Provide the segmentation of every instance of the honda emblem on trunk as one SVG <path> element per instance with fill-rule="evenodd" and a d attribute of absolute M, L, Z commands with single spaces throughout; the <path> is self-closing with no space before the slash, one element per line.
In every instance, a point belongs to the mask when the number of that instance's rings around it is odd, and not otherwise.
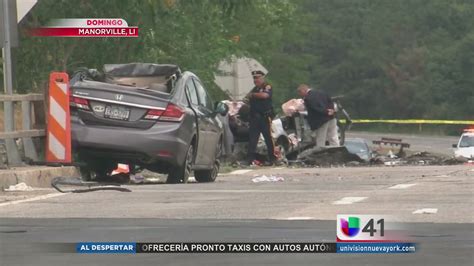
<path fill-rule="evenodd" d="M 122 101 L 123 97 L 123 95 L 121 94 L 116 94 L 116 96 L 115 97 L 117 101 Z"/>

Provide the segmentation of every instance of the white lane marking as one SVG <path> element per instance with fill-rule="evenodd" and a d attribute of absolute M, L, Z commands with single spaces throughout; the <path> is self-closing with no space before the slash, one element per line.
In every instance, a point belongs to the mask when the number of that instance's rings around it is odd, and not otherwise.
<path fill-rule="evenodd" d="M 26 199 L 19 200 L 0 203 L 0 207 L 5 206 L 11 205 L 18 204 L 22 203 L 35 201 L 42 200 L 55 197 L 62 196 L 66 195 L 66 193 L 50 193 L 52 194 L 48 194 L 30 198 Z"/>
<path fill-rule="evenodd" d="M 289 217 L 285 218 L 276 218 L 279 220 L 313 220 L 316 218 L 312 217 Z"/>
<path fill-rule="evenodd" d="M 424 209 L 419 209 L 415 211 L 412 212 L 412 214 L 436 214 L 438 210 L 439 209 L 433 208 L 422 208 Z"/>
<path fill-rule="evenodd" d="M 272 168 L 272 170 L 277 170 L 286 169 L 283 167 L 279 167 L 275 168 Z"/>
<path fill-rule="evenodd" d="M 133 192 L 148 193 L 315 193 L 315 190 L 284 190 L 286 189 L 279 190 L 263 189 L 239 190 L 219 189 L 215 190 L 207 189 L 200 190 L 194 189 L 177 189 L 169 190 L 147 189 L 139 189 L 135 186 L 130 186 L 131 189 L 133 189 Z"/>
<path fill-rule="evenodd" d="M 359 202 L 366 199 L 368 197 L 345 197 L 337 201 L 335 201 L 331 204 L 339 205 L 343 205 L 352 204 L 358 202 Z"/>
<path fill-rule="evenodd" d="M 238 175 L 244 174 L 252 171 L 253 170 L 246 169 L 242 169 L 240 170 L 236 170 L 229 173 L 229 174 Z"/>
<path fill-rule="evenodd" d="M 388 188 L 390 189 L 404 189 L 409 188 L 416 185 L 415 183 L 411 184 L 398 184 L 391 187 Z"/>
<path fill-rule="evenodd" d="M 436 175 L 438 176 L 434 176 L 437 177 L 451 177 L 447 175 Z"/>

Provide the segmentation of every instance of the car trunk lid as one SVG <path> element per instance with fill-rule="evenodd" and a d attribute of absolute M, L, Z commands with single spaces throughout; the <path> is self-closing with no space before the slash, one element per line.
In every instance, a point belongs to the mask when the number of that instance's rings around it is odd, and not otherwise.
<path fill-rule="evenodd" d="M 71 105 L 75 110 L 80 119 L 86 124 L 140 128 L 150 128 L 156 121 L 156 119 L 147 119 L 147 113 L 153 110 L 159 114 L 165 110 L 170 102 L 171 96 L 169 93 L 157 91 L 139 87 L 131 86 L 127 86 L 94 81 L 83 80 L 75 83 L 71 88 Z"/>

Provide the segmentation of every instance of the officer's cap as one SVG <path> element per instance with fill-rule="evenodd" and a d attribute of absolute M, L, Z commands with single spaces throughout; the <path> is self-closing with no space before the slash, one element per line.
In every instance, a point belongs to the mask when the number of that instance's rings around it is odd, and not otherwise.
<path fill-rule="evenodd" d="M 261 76 L 265 76 L 265 73 L 263 71 L 259 70 L 255 70 L 251 72 L 252 76 L 254 77 Z"/>

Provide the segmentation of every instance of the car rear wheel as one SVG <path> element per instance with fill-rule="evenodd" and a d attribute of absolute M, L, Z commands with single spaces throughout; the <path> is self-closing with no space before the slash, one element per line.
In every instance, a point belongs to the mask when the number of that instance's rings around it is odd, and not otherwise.
<path fill-rule="evenodd" d="M 216 179 L 218 175 L 220 167 L 220 159 L 222 151 L 222 142 L 219 142 L 219 143 L 216 149 L 215 160 L 214 164 L 212 169 L 208 170 L 203 170 L 195 171 L 195 178 L 197 182 L 214 182 Z"/>
<path fill-rule="evenodd" d="M 168 177 L 166 183 L 171 184 L 183 183 L 187 183 L 192 170 L 193 164 L 194 149 L 193 145 L 190 145 L 186 154 L 185 160 L 184 163 L 180 166 L 174 168 L 169 172 Z"/>

